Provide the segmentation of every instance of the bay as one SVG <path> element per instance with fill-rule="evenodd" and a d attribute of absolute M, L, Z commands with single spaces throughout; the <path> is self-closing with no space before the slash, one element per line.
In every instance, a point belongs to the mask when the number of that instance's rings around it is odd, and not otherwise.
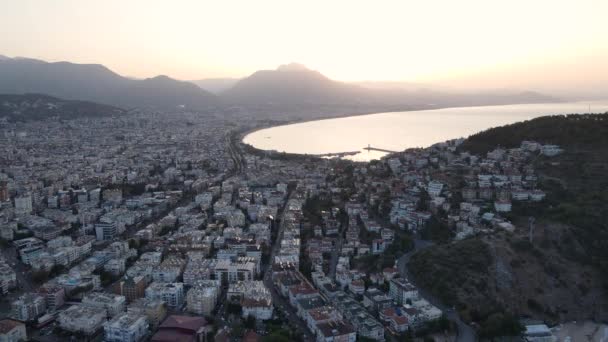
<path fill-rule="evenodd" d="M 246 135 L 242 141 L 262 150 L 272 150 L 291 153 L 320 155 L 330 153 L 359 152 L 345 157 L 357 161 L 368 161 L 381 158 L 388 152 L 363 150 L 366 146 L 391 151 L 399 151 L 414 147 L 427 147 L 433 144 L 456 138 L 465 138 L 472 134 L 491 128 L 547 115 L 579 113 L 602 113 L 608 111 L 608 101 L 596 101 L 592 102 L 578 102 L 466 107 L 447 108 L 431 110 L 380 113 L 304 122 L 273 127 L 259 130 Z"/>

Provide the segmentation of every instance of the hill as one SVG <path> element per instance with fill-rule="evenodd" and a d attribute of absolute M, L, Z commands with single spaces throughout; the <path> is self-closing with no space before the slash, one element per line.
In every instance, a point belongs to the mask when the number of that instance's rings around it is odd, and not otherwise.
<path fill-rule="evenodd" d="M 527 227 L 529 217 L 534 217 L 536 221 L 532 242 L 529 238 L 527 229 L 517 229 L 514 233 L 502 232 L 429 248 L 413 256 L 409 267 L 417 282 L 432 293 L 451 305 L 455 305 L 466 320 L 482 322 L 495 313 L 506 311 L 519 315 L 541 318 L 550 322 L 591 319 L 599 321 L 608 319 L 608 211 L 608 113 L 599 115 L 572 115 L 543 117 L 485 131 L 471 136 L 460 146 L 461 150 L 484 154 L 497 146 L 518 147 L 523 140 L 532 140 L 547 144 L 559 144 L 564 150 L 563 154 L 550 158 L 538 156 L 533 163 L 538 175 L 538 187 L 548 194 L 543 202 L 520 204 L 515 202 L 509 218 L 518 227 Z"/>
<path fill-rule="evenodd" d="M 33 93 L 41 93 L 66 99 L 90 101 L 114 105 L 126 108 L 133 107 L 150 107 L 168 109 L 183 105 L 190 108 L 206 108 L 217 104 L 216 96 L 201 89 L 192 83 L 174 80 L 166 76 L 161 76 L 141 80 L 137 80 L 124 77 L 115 73 L 104 66 L 96 64 L 78 64 L 66 62 L 49 63 L 39 60 L 23 58 L 0 58 L 0 93 L 16 94 Z"/>
<path fill-rule="evenodd" d="M 608 145 L 608 122 L 606 118 L 607 114 L 600 115 L 568 115 L 546 116 L 491 129 L 477 133 L 468 137 L 460 147 L 461 150 L 477 153 L 485 153 L 499 146 L 507 148 L 518 147 L 523 140 L 534 140 L 546 144 L 553 144 L 580 147 L 588 146 L 592 148 L 597 148 Z"/>
<path fill-rule="evenodd" d="M 62 119 L 71 119 L 85 117 L 109 117 L 123 115 L 125 111 L 119 108 L 91 102 L 83 101 L 75 101 L 65 100 L 41 94 L 26 94 L 22 95 L 6 94 L 0 94 L 0 118 L 6 117 L 10 121 L 44 120 L 52 117 L 56 117 Z"/>

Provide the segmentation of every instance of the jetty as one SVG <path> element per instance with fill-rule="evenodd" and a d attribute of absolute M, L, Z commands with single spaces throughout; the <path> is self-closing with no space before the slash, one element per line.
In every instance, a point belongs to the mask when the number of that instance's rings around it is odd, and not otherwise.
<path fill-rule="evenodd" d="M 368 144 L 368 146 L 363 148 L 365 150 L 372 151 L 376 151 L 390 153 L 397 153 L 400 151 L 396 151 L 385 149 L 373 147 L 372 146 Z"/>

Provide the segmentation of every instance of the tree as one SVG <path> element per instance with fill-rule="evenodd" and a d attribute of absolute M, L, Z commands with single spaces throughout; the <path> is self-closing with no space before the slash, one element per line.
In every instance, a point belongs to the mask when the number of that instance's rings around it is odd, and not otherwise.
<path fill-rule="evenodd" d="M 31 274 L 31 278 L 33 282 L 37 284 L 41 284 L 47 281 L 50 273 L 49 271 L 41 269 L 42 270 L 37 270 L 32 272 Z"/>
<path fill-rule="evenodd" d="M 255 329 L 256 325 L 256 320 L 254 316 L 249 315 L 245 320 L 244 324 L 245 328 L 251 330 Z"/>
<path fill-rule="evenodd" d="M 520 336 L 525 329 L 513 314 L 501 312 L 490 314 L 481 324 L 480 337 L 491 338 L 505 336 Z"/>
<path fill-rule="evenodd" d="M 240 304 L 234 303 L 228 303 L 226 306 L 227 313 L 231 314 L 238 315 L 240 316 L 242 313 L 242 307 Z"/>
<path fill-rule="evenodd" d="M 449 228 L 447 224 L 438 218 L 434 215 L 433 215 L 422 230 L 420 235 L 425 239 L 432 240 L 436 242 L 443 243 L 451 241 L 453 236 L 453 232 Z"/>
<path fill-rule="evenodd" d="M 419 211 L 428 211 L 429 209 L 429 203 L 431 199 L 428 193 L 424 190 L 423 189 L 420 193 L 420 198 L 417 204 L 417 208 L 415 208 Z"/>

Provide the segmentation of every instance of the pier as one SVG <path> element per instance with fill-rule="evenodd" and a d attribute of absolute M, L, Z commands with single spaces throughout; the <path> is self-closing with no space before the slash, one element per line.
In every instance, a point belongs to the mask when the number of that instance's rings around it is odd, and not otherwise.
<path fill-rule="evenodd" d="M 373 147 L 368 144 L 368 146 L 363 148 L 365 150 L 372 151 L 376 151 L 390 153 L 397 153 L 400 151 L 395 151 L 379 148 Z"/>

